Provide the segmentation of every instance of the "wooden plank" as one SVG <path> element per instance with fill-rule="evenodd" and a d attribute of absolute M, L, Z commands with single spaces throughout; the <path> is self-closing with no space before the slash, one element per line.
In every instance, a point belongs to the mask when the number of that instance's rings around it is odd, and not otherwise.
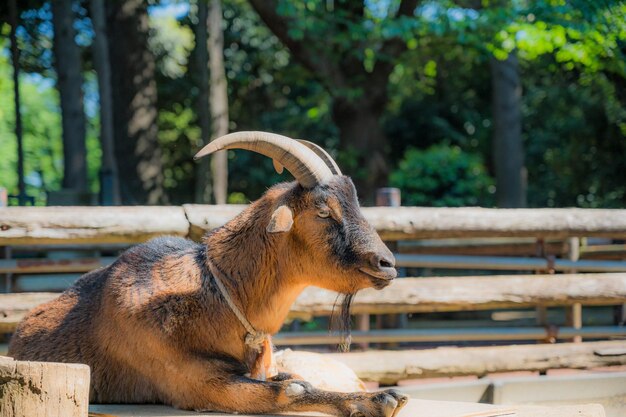
<path fill-rule="evenodd" d="M 20 361 L 16 361 L 11 358 L 0 357 L 0 417 L 45 416 L 52 416 L 83 417 L 87 415 L 89 402 L 90 369 L 87 365 L 59 363 Z"/>
<path fill-rule="evenodd" d="M 552 369 L 585 369 L 626 364 L 626 355 L 601 356 L 596 351 L 626 347 L 626 341 L 606 341 L 599 342 L 497 346 L 493 347 L 443 347 L 434 349 L 395 351 L 375 351 L 329 354 L 332 358 L 342 362 L 355 371 L 358 377 L 366 381 L 373 381 L 388 385 L 396 384 L 399 380 L 421 378 L 464 376 L 468 375 L 483 376 L 491 373 L 521 371 L 543 372 Z"/>
<path fill-rule="evenodd" d="M 32 309 L 39 305 L 47 302 L 59 296 L 59 293 L 11 293 L 7 294 L 0 294 L 0 333 L 12 333 L 25 315 Z"/>
<path fill-rule="evenodd" d="M 596 404 L 589 404 L 562 406 L 525 406 L 521 405 L 509 406 L 461 402 L 421 400 L 412 398 L 402 410 L 398 413 L 397 417 L 575 417 L 605 417 L 603 407 Z M 232 417 L 232 414 L 216 412 L 206 412 L 184 411 L 161 405 L 122 405 L 92 404 L 90 408 L 90 413 L 97 413 L 92 417 L 185 417 L 189 416 L 202 417 Z M 313 416 L 318 417 L 319 413 L 306 413 L 296 413 L 302 417 Z M 268 413 L 265 417 L 281 417 L 285 414 L 278 414 Z M 252 417 L 249 415 L 240 413 L 240 417 Z"/>
<path fill-rule="evenodd" d="M 77 243 L 135 243 L 142 242 L 161 235 L 188 236 L 189 225 L 182 207 L 137 206 L 127 207 L 69 207 L 12 207 L 0 208 L 0 245 L 15 245 Z"/>
<path fill-rule="evenodd" d="M 403 254 L 412 254 L 435 255 L 441 254 L 450 255 L 480 255 L 503 256 L 537 256 L 537 238 L 509 238 L 499 237 L 497 238 L 479 238 L 465 239 L 461 238 L 439 239 L 426 239 L 406 241 L 399 242 L 397 252 Z M 545 255 L 559 256 L 563 254 L 565 245 L 563 241 L 559 240 L 550 240 L 545 243 Z"/>
<path fill-rule="evenodd" d="M 0 259 L 0 273 L 34 274 L 39 273 L 84 273 L 113 263 L 118 258 L 112 257 L 101 257 L 97 258 L 82 258 L 60 259 L 45 258 L 41 259 L 26 258 L 22 258 L 3 260 Z"/>
<path fill-rule="evenodd" d="M 405 278 L 395 280 L 391 285 L 382 291 L 378 291 L 371 289 L 363 290 L 356 295 L 352 310 L 353 314 L 379 314 L 485 310 L 507 308 L 524 308 L 538 305 L 551 306 L 569 306 L 579 303 L 583 305 L 615 305 L 623 303 L 626 298 L 626 273 L 612 273 L 608 274 L 532 275 L 460 277 Z M 52 299 L 58 295 L 54 293 L 16 293 L 14 294 L 0 294 L 0 331 L 11 332 L 26 313 L 37 305 Z M 289 318 L 309 320 L 313 317 L 332 314 L 337 293 L 309 286 L 298 298 L 290 310 Z"/>
<path fill-rule="evenodd" d="M 374 343 L 434 343 L 451 343 L 456 344 L 469 341 L 478 342 L 495 341 L 500 342 L 545 341 L 549 330 L 544 327 L 499 327 L 456 327 L 458 328 L 396 329 L 361 331 L 351 331 L 351 339 L 354 344 L 369 342 Z M 309 345 L 332 345 L 341 343 L 342 339 L 340 334 L 330 334 L 326 331 L 309 331 L 307 332 L 291 332 L 279 333 L 273 337 L 274 344 L 278 346 Z M 555 341 L 581 336 L 590 339 L 626 338 L 626 328 L 619 326 L 589 326 L 579 329 L 568 327 L 561 327 L 549 336 Z"/>

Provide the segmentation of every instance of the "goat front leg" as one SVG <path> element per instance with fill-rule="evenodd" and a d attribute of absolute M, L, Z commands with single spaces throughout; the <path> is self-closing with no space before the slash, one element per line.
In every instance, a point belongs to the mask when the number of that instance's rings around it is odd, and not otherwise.
<path fill-rule="evenodd" d="M 358 392 L 354 393 L 342 393 L 319 390 L 306 381 L 289 380 L 283 384 L 284 394 L 288 401 L 285 409 L 279 411 L 314 411 L 346 417 L 395 417 L 408 401 L 408 397 L 393 389 L 371 393 Z"/>
<path fill-rule="evenodd" d="M 319 390 L 306 381 L 290 380 L 274 382 L 253 380 L 246 377 L 233 377 L 226 387 L 226 397 L 211 401 L 217 406 L 213 411 L 225 411 L 243 413 L 255 413 L 301 412 L 314 411 L 344 417 L 395 417 L 400 409 L 407 403 L 407 397 L 394 390 L 371 393 L 342 393 Z"/>
<path fill-rule="evenodd" d="M 224 373 L 230 366 L 219 366 L 214 362 L 202 372 L 198 366 L 186 366 L 185 383 L 168 386 L 168 396 L 171 404 L 180 408 L 196 410 L 254 414 L 288 412 L 319 412 L 342 417 L 395 417 L 408 400 L 406 396 L 394 390 L 369 393 L 342 393 L 319 390 L 315 388 L 308 382 L 299 380 L 259 381 L 243 376 L 238 373 Z"/>

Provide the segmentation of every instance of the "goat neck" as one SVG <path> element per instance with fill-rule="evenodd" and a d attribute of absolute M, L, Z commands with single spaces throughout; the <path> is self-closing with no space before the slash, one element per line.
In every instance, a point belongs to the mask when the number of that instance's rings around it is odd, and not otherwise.
<path fill-rule="evenodd" d="M 291 306 L 306 284 L 295 278 L 297 266 L 293 264 L 293 245 L 288 243 L 289 235 L 270 235 L 265 230 L 273 210 L 274 197 L 269 193 L 252 204 L 238 216 L 223 226 L 213 231 L 205 237 L 207 259 L 215 265 L 223 274 L 224 284 L 234 301 L 257 331 L 262 331 L 272 334 L 279 330 L 287 315 Z"/>

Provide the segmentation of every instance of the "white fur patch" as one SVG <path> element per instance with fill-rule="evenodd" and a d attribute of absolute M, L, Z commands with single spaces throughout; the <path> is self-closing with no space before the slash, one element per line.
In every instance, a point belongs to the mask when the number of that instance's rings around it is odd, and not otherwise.
<path fill-rule="evenodd" d="M 286 389 L 285 391 L 286 395 L 290 397 L 297 396 L 301 395 L 304 391 L 305 389 L 302 385 L 295 383 L 291 383 Z"/>

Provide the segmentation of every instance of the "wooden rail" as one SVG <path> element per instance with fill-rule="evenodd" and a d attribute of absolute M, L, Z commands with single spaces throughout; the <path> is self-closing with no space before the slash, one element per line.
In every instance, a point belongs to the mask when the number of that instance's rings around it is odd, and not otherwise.
<path fill-rule="evenodd" d="M 374 381 L 390 386 L 401 380 L 417 378 L 447 377 L 471 375 L 482 376 L 492 373 L 520 371 L 544 371 L 561 368 L 580 369 L 618 365 L 626 365 L 626 341 L 547 344 L 541 345 L 519 345 L 488 347 L 469 347 L 463 348 L 445 347 L 433 349 L 397 351 L 373 351 L 342 354 L 330 354 L 331 357 L 344 363 L 354 370 L 361 379 L 368 381 Z"/>
<path fill-rule="evenodd" d="M 198 241 L 206 231 L 223 224 L 243 210 L 243 205 L 186 205 L 175 207 L 140 206 L 126 207 L 16 207 L 0 208 L 0 246 L 15 245 L 74 243 L 137 243 L 162 235 L 186 236 Z M 362 208 L 365 216 L 385 241 L 429 238 L 514 237 L 563 238 L 580 236 L 597 237 L 617 237 L 626 238 L 626 209 L 504 209 L 458 208 L 378 207 Z"/>
<path fill-rule="evenodd" d="M 354 314 L 365 313 L 376 314 L 479 310 L 533 307 L 537 305 L 554 306 L 568 306 L 578 303 L 586 305 L 610 305 L 619 304 L 626 300 L 626 272 L 605 274 L 522 275 L 502 276 L 408 278 L 398 279 L 383 291 L 369 289 L 359 292 L 354 300 L 353 309 Z M 328 315 L 332 313 L 336 294 L 322 289 L 308 288 L 297 300 L 290 312 L 291 316 L 305 319 L 313 316 Z"/>
<path fill-rule="evenodd" d="M 355 298 L 352 311 L 356 314 L 379 314 L 479 310 L 534 307 L 538 305 L 547 306 L 571 306 L 578 303 L 585 305 L 614 305 L 623 303 L 626 298 L 626 272 L 605 274 L 530 275 L 462 277 L 410 278 L 397 279 L 394 283 L 383 291 L 369 289 L 359 292 Z M 11 294 L 0 294 L 0 331 L 11 332 L 24 315 L 31 309 L 58 296 L 56 293 L 15 293 Z M 289 317 L 308 320 L 314 317 L 332 314 L 336 298 L 336 293 L 311 287 L 305 290 L 292 306 Z"/>

